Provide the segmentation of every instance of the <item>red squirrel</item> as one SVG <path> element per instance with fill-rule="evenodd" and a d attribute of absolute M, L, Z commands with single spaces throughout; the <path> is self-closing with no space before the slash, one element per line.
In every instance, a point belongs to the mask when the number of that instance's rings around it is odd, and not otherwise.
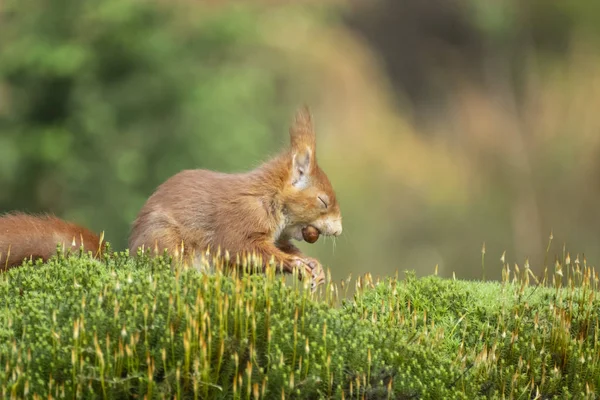
<path fill-rule="evenodd" d="M 316 153 L 316 138 L 311 115 L 307 106 L 298 109 L 289 131 L 291 142 L 289 148 L 252 171 L 236 174 L 230 174 L 197 169 L 181 171 L 161 184 L 143 206 L 132 226 L 129 242 L 130 253 L 136 255 L 138 248 L 164 250 L 176 255 L 182 248 L 185 256 L 201 255 L 207 248 L 228 250 L 232 260 L 241 255 L 256 254 L 263 262 L 263 269 L 271 261 L 283 268 L 283 272 L 290 273 L 296 268 L 304 269 L 313 276 L 313 288 L 324 281 L 322 266 L 316 259 L 305 256 L 290 240 L 303 241 L 302 230 L 308 226 L 316 228 L 321 236 L 339 236 L 342 232 L 342 218 L 334 190 L 327 176 L 317 164 Z M 23 259 L 32 257 L 46 260 L 54 254 L 58 243 L 77 248 L 83 243 L 85 249 L 100 255 L 102 248 L 98 235 L 86 229 L 50 216 L 42 217 L 20 214 L 8 214 L 0 218 L 0 268 L 20 265 Z"/>
<path fill-rule="evenodd" d="M 204 170 L 185 170 L 171 177 L 156 189 L 144 205 L 133 224 L 129 241 L 130 252 L 135 252 L 139 248 L 175 251 L 184 243 L 183 250 L 188 256 L 199 255 L 208 248 L 227 250 L 233 256 L 243 254 L 255 254 L 263 260 L 263 267 L 272 260 L 286 272 L 291 273 L 294 268 L 303 268 L 313 276 L 313 286 L 325 280 L 321 264 L 315 259 L 305 256 L 290 240 L 303 241 L 302 229 L 308 226 L 316 228 L 323 236 L 339 236 L 342 232 L 342 218 L 334 190 L 327 176 L 317 164 L 316 153 L 316 137 L 309 108 L 305 106 L 297 110 L 294 121 L 290 128 L 290 147 L 277 156 L 251 171 L 237 174 L 229 174 Z"/>

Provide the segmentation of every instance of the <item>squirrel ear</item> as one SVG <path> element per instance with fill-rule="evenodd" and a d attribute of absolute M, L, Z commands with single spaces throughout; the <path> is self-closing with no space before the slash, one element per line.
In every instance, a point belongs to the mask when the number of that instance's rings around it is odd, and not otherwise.
<path fill-rule="evenodd" d="M 292 167 L 291 182 L 293 186 L 299 189 L 303 189 L 307 187 L 309 183 L 309 179 L 310 172 L 312 165 L 313 156 L 312 152 L 310 148 L 307 147 L 303 150 L 298 151 L 294 150 L 292 153 Z"/>
<path fill-rule="evenodd" d="M 303 151 L 307 147 L 311 150 L 312 154 L 315 154 L 316 141 L 315 140 L 315 134 L 311 114 L 308 106 L 305 105 L 297 109 L 293 123 L 289 129 L 291 144 L 293 150 Z"/>

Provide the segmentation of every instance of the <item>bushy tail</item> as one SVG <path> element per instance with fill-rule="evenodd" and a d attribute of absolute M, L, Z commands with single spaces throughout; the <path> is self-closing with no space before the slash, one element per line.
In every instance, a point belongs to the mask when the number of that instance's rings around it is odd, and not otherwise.
<path fill-rule="evenodd" d="M 49 215 L 31 215 L 20 213 L 11 213 L 0 217 L 0 271 L 21 265 L 24 259 L 41 259 L 45 261 L 55 254 L 58 244 L 66 250 L 77 250 L 83 245 L 84 251 L 91 251 L 96 255 L 100 254 L 105 246 L 98 235 L 85 228 Z"/>

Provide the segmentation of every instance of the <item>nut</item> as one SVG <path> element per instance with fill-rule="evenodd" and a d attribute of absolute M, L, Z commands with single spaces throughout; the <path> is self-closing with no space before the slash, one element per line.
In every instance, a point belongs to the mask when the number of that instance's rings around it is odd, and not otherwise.
<path fill-rule="evenodd" d="M 318 230 L 314 227 L 312 226 L 308 226 L 302 229 L 302 234 L 305 241 L 309 243 L 314 243 L 318 240 L 320 235 Z"/>

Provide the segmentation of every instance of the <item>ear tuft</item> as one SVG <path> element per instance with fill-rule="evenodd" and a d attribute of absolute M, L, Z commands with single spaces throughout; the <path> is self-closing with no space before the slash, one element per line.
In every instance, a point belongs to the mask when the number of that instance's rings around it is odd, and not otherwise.
<path fill-rule="evenodd" d="M 312 117 L 310 109 L 308 105 L 304 104 L 296 110 L 295 119 L 295 125 L 306 127 L 312 132 Z"/>
<path fill-rule="evenodd" d="M 314 155 L 315 145 L 315 135 L 311 113 L 309 108 L 306 104 L 297 109 L 293 123 L 290 128 L 290 136 L 292 148 L 302 150 L 306 147 L 310 148 Z"/>

